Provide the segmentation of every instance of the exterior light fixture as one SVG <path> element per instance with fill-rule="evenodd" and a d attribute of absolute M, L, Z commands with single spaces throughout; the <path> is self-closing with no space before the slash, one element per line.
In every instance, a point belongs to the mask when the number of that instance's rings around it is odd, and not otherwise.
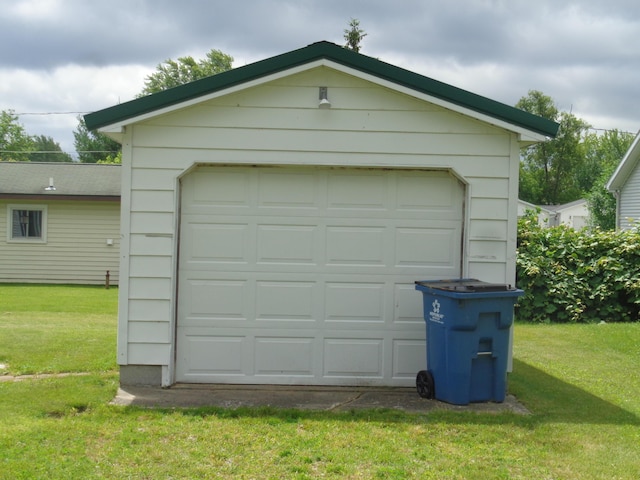
<path fill-rule="evenodd" d="M 331 108 L 331 104 L 329 100 L 328 99 L 328 87 L 319 87 L 319 108 L 326 109 Z"/>

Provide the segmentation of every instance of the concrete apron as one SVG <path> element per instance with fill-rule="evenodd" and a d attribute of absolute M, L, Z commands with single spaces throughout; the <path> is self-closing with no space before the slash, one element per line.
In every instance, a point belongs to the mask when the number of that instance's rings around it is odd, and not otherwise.
<path fill-rule="evenodd" d="M 335 387 L 252 385 L 222 385 L 178 384 L 168 388 L 137 386 L 121 386 L 112 404 L 124 406 L 137 406 L 151 408 L 175 408 L 212 407 L 232 408 L 247 407 L 268 407 L 288 409 L 328 411 L 347 411 L 357 409 L 393 409 L 411 413 L 424 413 L 437 410 L 460 411 L 469 411 L 481 413 L 493 413 L 510 412 L 525 415 L 531 413 L 510 394 L 503 403 L 487 402 L 458 406 L 435 400 L 422 399 L 414 388 Z"/>

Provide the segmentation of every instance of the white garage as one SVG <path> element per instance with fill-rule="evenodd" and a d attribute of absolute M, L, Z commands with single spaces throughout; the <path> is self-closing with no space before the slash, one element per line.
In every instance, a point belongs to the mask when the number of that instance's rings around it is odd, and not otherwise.
<path fill-rule="evenodd" d="M 122 384 L 219 383 L 410 386 L 426 360 L 421 295 L 414 290 L 415 280 L 469 277 L 495 282 L 514 283 L 519 149 L 556 133 L 557 124 L 323 41 L 304 48 L 85 116 L 87 127 L 109 134 L 123 143 L 122 224 L 118 353 Z"/>

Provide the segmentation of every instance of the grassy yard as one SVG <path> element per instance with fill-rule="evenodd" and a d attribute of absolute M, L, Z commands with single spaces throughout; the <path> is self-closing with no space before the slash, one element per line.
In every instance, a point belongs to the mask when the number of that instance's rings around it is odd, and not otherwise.
<path fill-rule="evenodd" d="M 516 325 L 514 373 L 510 375 L 510 390 L 534 413 L 529 416 L 440 411 L 422 415 L 388 411 L 372 411 L 339 413 L 253 409 L 181 409 L 160 411 L 108 405 L 116 391 L 115 339 L 117 290 L 104 288 L 0 286 L 0 363 L 5 365 L 3 373 L 86 372 L 90 375 L 0 382 L 0 479 L 60 478 L 348 478 L 437 479 L 448 478 L 493 479 L 640 479 L 640 375 L 640 324 L 574 325 Z"/>

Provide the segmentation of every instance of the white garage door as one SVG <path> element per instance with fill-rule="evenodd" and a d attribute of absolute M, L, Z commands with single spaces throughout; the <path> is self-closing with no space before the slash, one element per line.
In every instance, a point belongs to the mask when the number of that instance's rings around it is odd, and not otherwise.
<path fill-rule="evenodd" d="M 414 280 L 459 277 L 461 260 L 464 187 L 454 176 L 442 171 L 300 167 L 238 167 L 209 166 L 196 168 L 182 180 L 176 372 L 177 382 L 340 385 L 413 385 L 416 373 L 425 367 L 425 335 L 421 294 L 414 289 Z"/>

